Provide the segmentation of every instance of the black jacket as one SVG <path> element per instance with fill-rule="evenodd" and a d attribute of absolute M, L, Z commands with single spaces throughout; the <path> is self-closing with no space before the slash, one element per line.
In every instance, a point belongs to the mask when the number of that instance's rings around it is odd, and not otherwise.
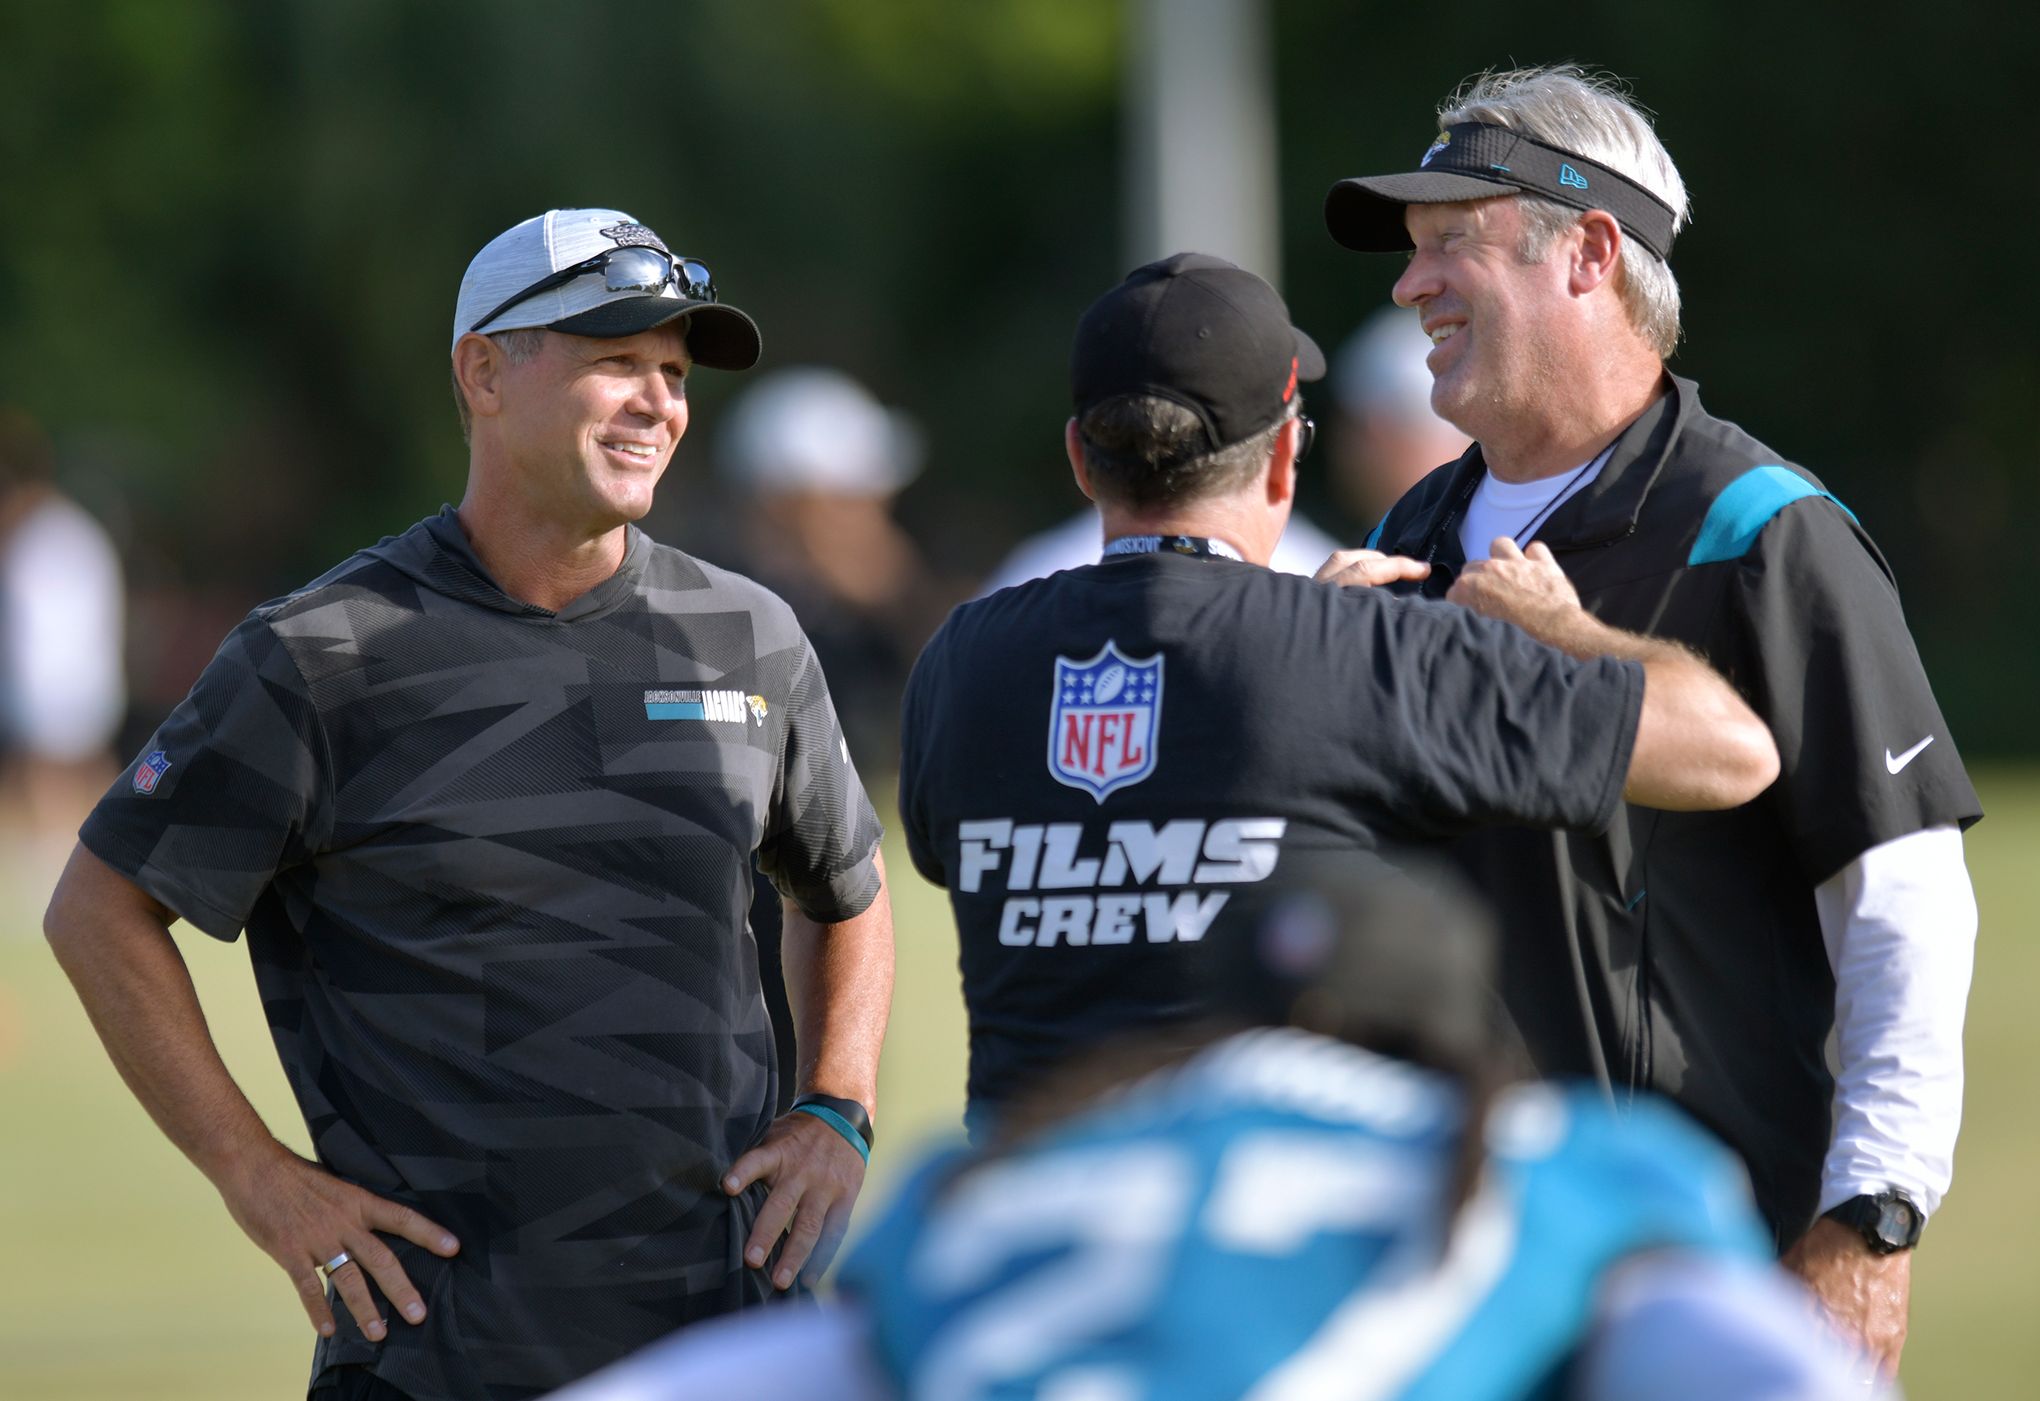
<path fill-rule="evenodd" d="M 1836 1001 L 1812 891 L 1871 847 L 1926 827 L 1977 820 L 1981 809 L 1911 643 L 1890 569 L 1860 524 L 1813 476 L 1702 408 L 1693 382 L 1667 376 L 1665 392 L 1620 438 L 1602 472 L 1538 530 L 1594 615 L 1617 627 L 1684 641 L 1724 673 L 1773 729 L 1782 757 L 1781 779 L 1754 802 L 1729 812 L 1680 814 L 1630 807 L 1606 834 L 1491 830 L 1463 837 L 1456 850 L 1504 913 L 1504 994 L 1543 1072 L 1595 1074 L 1621 1098 L 1640 1087 L 1666 1093 L 1717 1131 L 1746 1159 L 1760 1204 L 1784 1244 L 1812 1221 L 1829 1137 L 1832 1081 L 1823 1056 Z M 1374 547 L 1434 563 L 1421 591 L 1441 596 L 1465 564 L 1457 535 L 1463 508 L 1486 469 L 1478 445 L 1413 488 L 1370 537 Z M 1895 773 L 1891 761 L 1929 735 L 1936 739 Z"/>

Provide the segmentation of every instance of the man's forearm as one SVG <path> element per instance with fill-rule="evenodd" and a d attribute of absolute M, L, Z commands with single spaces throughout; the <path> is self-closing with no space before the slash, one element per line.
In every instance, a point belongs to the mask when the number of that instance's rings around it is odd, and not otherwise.
<path fill-rule="evenodd" d="M 1493 559 L 1469 563 L 1446 597 L 1482 615 L 1511 623 L 1539 641 L 1583 661 L 1604 658 L 1641 663 L 1645 674 L 1645 693 L 1623 794 L 1629 802 L 1670 810 L 1714 810 L 1736 806 L 1753 799 L 1776 778 L 1780 760 L 1772 735 L 1743 699 L 1701 657 L 1673 642 L 1612 628 L 1587 612 L 1546 545 L 1534 541 L 1526 554 L 1505 537 L 1496 541 Z"/>
<path fill-rule="evenodd" d="M 75 851 L 45 916 L 45 933 L 118 1072 L 164 1134 L 221 1189 L 252 1158 L 282 1150 L 232 1078 L 212 1040 L 187 967 L 167 928 L 167 914 L 81 846 Z"/>
<path fill-rule="evenodd" d="M 1771 735 L 1750 707 L 1704 659 L 1679 643 L 1613 628 L 1577 607 L 1538 617 L 1524 630 L 1582 661 L 1602 657 L 1641 663 L 1645 676 L 1645 695 L 1624 796 L 1629 802 L 1669 810 L 1710 810 L 1746 803 L 1775 779 L 1780 761 Z"/>
<path fill-rule="evenodd" d="M 75 850 L 45 916 L 45 933 L 123 1079 L 161 1129 L 211 1180 L 241 1229 L 290 1276 L 309 1319 L 323 1337 L 336 1330 L 326 1290 L 337 1289 L 367 1338 L 380 1342 L 389 1328 L 363 1278 L 370 1275 L 405 1319 L 415 1325 L 426 1316 L 426 1305 L 377 1231 L 396 1234 L 446 1257 L 458 1251 L 456 1238 L 411 1208 L 397 1205 L 339 1180 L 276 1141 L 233 1080 L 210 1037 L 188 970 L 167 928 L 173 914 L 81 846 Z M 317 1272 L 321 1262 L 332 1265 L 324 1281 Z"/>
<path fill-rule="evenodd" d="M 1645 670 L 1645 694 L 1624 795 L 1627 801 L 1668 810 L 1712 810 L 1740 805 L 1753 799 L 1776 779 L 1781 764 L 1772 734 L 1749 706 L 1705 660 L 1675 644 L 1604 628 Z"/>
<path fill-rule="evenodd" d="M 798 1089 L 855 1099 L 875 1114 L 878 1062 L 889 1014 L 894 972 L 894 948 L 890 900 L 880 864 L 881 888 L 865 911 L 849 920 L 823 926 L 788 904 L 782 941 L 782 960 L 795 1023 L 799 1065 L 795 1079 Z"/>

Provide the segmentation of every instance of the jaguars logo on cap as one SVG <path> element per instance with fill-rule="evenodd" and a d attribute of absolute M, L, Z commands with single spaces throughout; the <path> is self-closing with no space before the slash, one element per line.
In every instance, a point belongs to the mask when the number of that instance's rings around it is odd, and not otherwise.
<path fill-rule="evenodd" d="M 172 761 L 164 749 L 157 749 L 148 753 L 138 764 L 131 781 L 133 790 L 138 794 L 146 796 L 155 792 L 164 776 L 172 766 Z"/>
<path fill-rule="evenodd" d="M 1450 143 L 1451 137 L 1450 132 L 1443 132 L 1438 135 L 1420 160 L 1420 168 L 1426 168 L 1436 156 L 1446 149 Z"/>
<path fill-rule="evenodd" d="M 627 247 L 638 246 L 653 247 L 662 252 L 670 252 L 656 233 L 642 224 L 623 222 L 600 229 L 600 234 L 610 239 L 618 245 Z"/>

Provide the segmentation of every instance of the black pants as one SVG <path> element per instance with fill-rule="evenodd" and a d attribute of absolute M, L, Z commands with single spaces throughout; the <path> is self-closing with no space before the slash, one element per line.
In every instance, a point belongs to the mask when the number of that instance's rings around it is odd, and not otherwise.
<path fill-rule="evenodd" d="M 408 1395 L 376 1376 L 364 1366 L 342 1366 L 327 1370 L 309 1392 L 307 1401 L 412 1401 Z"/>

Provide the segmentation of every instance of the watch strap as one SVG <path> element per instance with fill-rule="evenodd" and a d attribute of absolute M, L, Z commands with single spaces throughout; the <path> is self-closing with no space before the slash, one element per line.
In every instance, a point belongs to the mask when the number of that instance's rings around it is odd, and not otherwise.
<path fill-rule="evenodd" d="M 862 1141 L 863 1148 L 867 1151 L 875 1145 L 875 1137 L 869 1113 L 861 1103 L 853 1099 L 816 1093 L 806 1093 L 797 1097 L 791 1106 L 793 1110 L 825 1109 L 849 1125 Z"/>
<path fill-rule="evenodd" d="M 1822 1215 L 1859 1231 L 1869 1249 L 1878 1254 L 1890 1254 L 1916 1246 L 1924 1227 L 1924 1217 L 1910 1197 L 1900 1191 L 1888 1190 L 1879 1193 L 1859 1195 L 1842 1202 Z"/>

